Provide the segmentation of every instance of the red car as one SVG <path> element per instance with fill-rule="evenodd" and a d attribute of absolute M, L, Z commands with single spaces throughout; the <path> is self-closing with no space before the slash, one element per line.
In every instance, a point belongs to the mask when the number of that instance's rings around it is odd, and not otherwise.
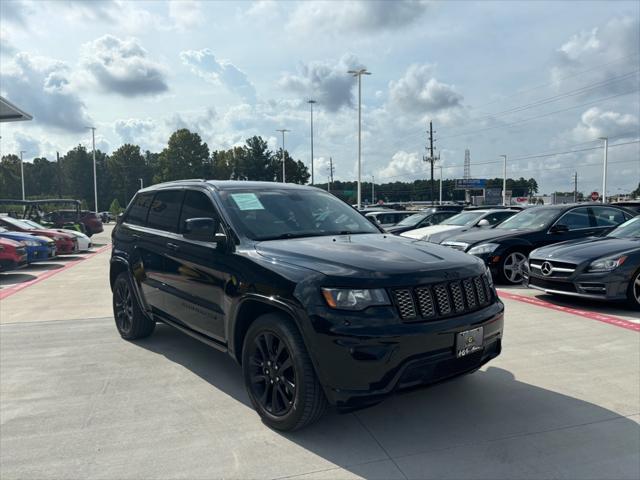
<path fill-rule="evenodd" d="M 0 216 L 0 226 L 4 227 L 9 230 L 34 234 L 50 238 L 54 240 L 56 245 L 56 255 L 70 254 L 78 252 L 78 246 L 76 238 L 72 235 L 60 232 L 53 229 L 38 229 L 18 219 L 7 216 Z"/>
<path fill-rule="evenodd" d="M 62 209 L 51 212 L 45 216 L 46 220 L 54 224 L 58 228 L 63 228 L 65 224 L 72 223 L 80 223 L 83 225 L 85 234 L 90 237 L 94 234 L 99 233 L 104 231 L 103 223 L 100 217 L 94 212 L 86 210 L 79 211 L 68 209 Z"/>
<path fill-rule="evenodd" d="M 27 254 L 25 246 L 21 243 L 5 238 L 0 238 L 0 271 L 5 271 L 17 268 L 27 263 Z"/>

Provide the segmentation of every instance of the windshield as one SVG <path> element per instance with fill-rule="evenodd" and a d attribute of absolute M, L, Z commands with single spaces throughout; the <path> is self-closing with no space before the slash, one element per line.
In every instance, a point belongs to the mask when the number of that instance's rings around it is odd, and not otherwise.
<path fill-rule="evenodd" d="M 474 211 L 470 212 L 464 212 L 451 217 L 440 223 L 443 225 L 454 225 L 461 226 L 471 224 L 473 223 L 486 213 L 481 211 Z"/>
<path fill-rule="evenodd" d="M 416 225 L 421 221 L 429 215 L 424 213 L 419 213 L 417 214 L 411 215 L 405 218 L 396 224 L 396 226 L 412 226 Z"/>
<path fill-rule="evenodd" d="M 26 229 L 30 230 L 36 228 L 29 225 L 23 220 L 16 219 L 11 217 L 2 217 L 2 220 L 9 224 L 22 229 Z"/>
<path fill-rule="evenodd" d="M 532 209 L 522 211 L 511 217 L 495 227 L 498 229 L 516 229 L 535 230 L 544 228 L 550 225 L 562 211 L 562 210 L 555 208 L 532 208 Z"/>
<path fill-rule="evenodd" d="M 640 216 L 638 216 L 633 218 L 622 224 L 615 229 L 607 235 L 608 237 L 619 238 L 640 238 Z"/>
<path fill-rule="evenodd" d="M 262 240 L 344 234 L 381 233 L 378 229 L 361 214 L 331 194 L 316 190 L 296 189 L 283 188 L 285 189 L 249 190 L 240 190 L 222 191 L 220 195 L 235 227 L 250 239 Z"/>
<path fill-rule="evenodd" d="M 25 219 L 20 221 L 24 224 L 25 224 L 30 227 L 36 229 L 44 229 L 45 227 L 32 220 Z"/>

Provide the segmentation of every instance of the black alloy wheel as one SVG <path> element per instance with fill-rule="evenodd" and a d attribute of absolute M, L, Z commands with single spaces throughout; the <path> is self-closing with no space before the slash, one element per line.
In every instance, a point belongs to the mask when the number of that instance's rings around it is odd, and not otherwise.
<path fill-rule="evenodd" d="M 251 389 L 259 403 L 266 411 L 275 416 L 284 416 L 291 410 L 296 394 L 297 377 L 291 354 L 284 340 L 274 332 L 264 331 L 253 339 L 253 347 L 250 355 Z"/>
<path fill-rule="evenodd" d="M 155 330 L 155 321 L 151 318 L 141 309 L 134 291 L 128 272 L 121 272 L 115 280 L 113 287 L 113 311 L 117 329 L 122 338 L 132 340 L 149 336 Z"/>
<path fill-rule="evenodd" d="M 117 327 L 120 332 L 130 332 L 133 322 L 133 298 L 128 282 L 117 282 L 115 286 L 114 297 L 114 314 Z"/>

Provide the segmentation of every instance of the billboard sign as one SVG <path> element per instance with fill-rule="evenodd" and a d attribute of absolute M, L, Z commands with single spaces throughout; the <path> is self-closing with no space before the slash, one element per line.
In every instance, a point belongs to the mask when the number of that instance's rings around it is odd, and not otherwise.
<path fill-rule="evenodd" d="M 460 190 L 475 190 L 484 189 L 486 185 L 487 181 L 486 179 L 455 179 L 455 189 Z"/>

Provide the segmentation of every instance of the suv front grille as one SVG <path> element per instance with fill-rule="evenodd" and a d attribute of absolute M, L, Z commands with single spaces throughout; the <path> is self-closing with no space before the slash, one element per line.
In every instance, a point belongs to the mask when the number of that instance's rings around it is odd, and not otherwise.
<path fill-rule="evenodd" d="M 402 320 L 407 321 L 433 320 L 450 316 L 467 313 L 486 306 L 490 303 L 492 296 L 491 290 L 486 275 L 456 281 L 412 288 L 392 289 L 392 295 L 400 316 Z"/>

